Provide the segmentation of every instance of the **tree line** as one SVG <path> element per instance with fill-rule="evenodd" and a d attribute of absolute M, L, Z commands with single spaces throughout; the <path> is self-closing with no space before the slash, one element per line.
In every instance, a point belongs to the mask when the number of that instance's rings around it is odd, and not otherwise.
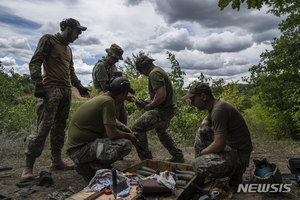
<path fill-rule="evenodd" d="M 300 72 L 299 63 L 300 53 L 299 24 L 300 20 L 299 11 L 300 5 L 299 1 L 293 0 L 288 0 L 284 1 L 278 0 L 219 0 L 219 6 L 221 10 L 231 3 L 233 9 L 239 10 L 242 3 L 246 3 L 249 9 L 260 9 L 264 4 L 270 7 L 270 12 L 277 16 L 286 16 L 279 26 L 282 35 L 274 39 L 272 43 L 273 50 L 262 52 L 260 63 L 249 68 L 250 76 L 243 78 L 244 83 L 239 83 L 239 81 L 227 83 L 222 79 L 213 79 L 202 74 L 198 77 L 198 81 L 209 82 L 212 88 L 214 95 L 231 103 L 243 114 L 249 126 L 259 134 L 267 134 L 273 136 L 278 139 L 283 138 L 289 138 L 298 139 L 300 134 L 300 97 Z M 12 68 L 9 72 L 5 72 L 3 64 L 0 62 L 0 134 L 4 131 L 17 131 L 24 130 L 26 133 L 34 128 L 35 120 L 36 116 L 34 111 L 37 100 L 32 95 L 34 88 L 29 75 L 18 75 Z M 180 99 L 184 94 L 188 87 L 184 88 L 184 81 L 185 72 L 181 70 L 180 65 L 172 52 L 166 52 L 166 58 L 170 61 L 172 70 L 169 74 L 172 81 L 176 93 L 178 110 L 170 125 L 169 131 L 177 141 L 191 142 L 198 127 L 207 113 L 203 112 L 199 112 Z M 140 51 L 137 55 L 133 54 L 131 58 L 128 57 L 124 62 L 123 74 L 129 79 L 133 87 L 136 91 L 135 98 L 144 98 L 147 94 L 147 78 L 140 76 L 135 69 L 134 64 L 137 57 L 145 53 Z M 129 125 L 142 114 L 143 110 L 138 110 L 134 104 L 130 103 L 126 103 L 129 115 Z M 69 118 L 84 101 L 73 101 Z M 92 94 L 97 94 L 91 85 L 90 87 L 93 91 Z"/>

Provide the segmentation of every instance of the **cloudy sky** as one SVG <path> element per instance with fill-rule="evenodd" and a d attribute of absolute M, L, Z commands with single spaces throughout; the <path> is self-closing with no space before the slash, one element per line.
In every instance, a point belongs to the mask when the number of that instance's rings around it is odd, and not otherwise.
<path fill-rule="evenodd" d="M 156 59 L 155 64 L 163 67 L 166 71 L 170 72 L 170 63 L 167 59 L 167 51 L 174 53 L 182 68 L 187 73 L 185 80 L 186 84 L 198 77 L 201 72 L 206 76 L 214 78 L 222 78 L 227 81 L 236 80 L 249 75 L 248 70 L 251 66 L 259 62 L 259 55 L 267 49 L 271 49 L 270 42 L 279 35 L 278 24 L 283 20 L 270 14 L 266 14 L 267 8 L 256 10 L 248 10 L 244 5 L 238 13 L 229 6 L 222 11 L 218 8 L 218 0 L 90 0 L 0 0 L 0 24 L 1 28 L 0 41 L 0 58 L 6 69 L 13 67 L 20 74 L 29 74 L 28 64 L 39 40 L 42 35 L 48 33 L 53 34 L 59 32 L 59 23 L 62 19 L 70 17 L 77 19 L 80 23 L 88 28 L 72 45 L 75 70 L 79 78 L 85 85 L 92 81 L 91 72 L 96 61 L 106 54 L 105 49 L 113 43 L 119 44 L 125 51 L 123 57 L 131 57 L 132 53 L 137 53 L 141 50 L 149 54 L 152 58 Z M 123 67 L 123 62 L 118 62 L 119 67 Z"/>

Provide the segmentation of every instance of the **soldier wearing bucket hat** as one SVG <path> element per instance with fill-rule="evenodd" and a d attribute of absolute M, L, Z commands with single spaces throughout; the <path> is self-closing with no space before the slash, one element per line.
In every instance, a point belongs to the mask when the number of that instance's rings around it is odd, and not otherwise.
<path fill-rule="evenodd" d="M 229 184 L 234 187 L 238 186 L 238 184 L 242 183 L 242 176 L 249 164 L 250 155 L 253 148 L 249 131 L 244 119 L 238 110 L 228 102 L 216 98 L 212 95 L 212 91 L 208 84 L 199 82 L 195 82 L 190 88 L 186 95 L 181 98 L 184 99 L 190 99 L 191 105 L 196 107 L 200 110 L 208 110 L 208 116 L 203 120 L 196 136 L 194 145 L 195 155 L 195 159 L 192 163 L 194 168 L 198 175 L 204 179 L 205 177 L 220 178 L 229 177 L 230 181 Z"/>
<path fill-rule="evenodd" d="M 129 154 L 133 143 L 135 144 L 136 139 L 132 131 L 125 125 L 116 119 L 116 105 L 126 99 L 129 92 L 134 94 L 134 90 L 131 88 L 130 83 L 126 78 L 120 77 L 113 78 L 106 82 L 106 87 L 108 91 L 93 98 L 82 105 L 73 116 L 68 129 L 67 149 L 67 153 L 74 162 L 75 164 L 75 169 L 88 183 L 98 169 L 109 168 L 111 164 Z"/>
<path fill-rule="evenodd" d="M 115 65 L 118 61 L 119 60 L 123 60 L 122 56 L 124 52 L 120 46 L 114 43 L 110 47 L 105 49 L 107 53 L 107 55 L 97 62 L 94 67 L 92 73 L 93 83 L 95 87 L 97 90 L 98 94 L 102 92 L 106 92 L 107 90 L 105 83 L 105 82 L 109 80 L 113 77 L 118 77 L 122 76 L 122 72 L 118 71 L 117 67 Z M 123 103 L 119 104 L 121 105 L 117 105 L 117 117 L 122 123 L 127 124 L 127 112 L 125 108 Z M 130 94 L 127 100 L 132 101 L 133 101 L 134 97 Z"/>

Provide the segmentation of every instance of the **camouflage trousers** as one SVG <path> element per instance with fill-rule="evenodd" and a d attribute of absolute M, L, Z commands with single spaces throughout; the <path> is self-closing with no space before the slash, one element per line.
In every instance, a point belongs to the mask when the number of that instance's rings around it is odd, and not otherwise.
<path fill-rule="evenodd" d="M 138 155 L 141 160 L 150 159 L 152 159 L 152 154 L 148 147 L 148 141 L 146 133 L 147 131 L 155 129 L 157 135 L 160 141 L 170 154 L 175 157 L 177 156 L 181 157 L 182 156 L 182 152 L 179 148 L 178 149 L 176 144 L 172 138 L 166 131 L 169 125 L 170 121 L 175 114 L 175 110 L 174 112 L 167 113 L 159 111 L 155 109 L 153 110 L 147 111 L 137 120 L 135 122 L 132 127 L 132 130 L 136 136 L 139 140 L 139 142 L 136 146 L 137 151 Z"/>
<path fill-rule="evenodd" d="M 67 152 L 68 156 L 74 161 L 75 165 L 75 169 L 87 182 L 92 178 L 94 174 L 97 169 L 106 168 L 110 168 L 110 164 L 122 159 L 124 157 L 130 153 L 132 144 L 130 140 L 126 139 L 120 139 L 112 140 L 108 138 L 99 138 L 92 142 L 80 147 L 69 149 Z"/>
<path fill-rule="evenodd" d="M 71 103 L 71 90 L 66 88 L 58 88 L 50 86 L 45 86 L 46 93 L 46 97 L 38 99 L 36 110 L 37 116 L 37 123 L 36 130 L 31 134 L 27 137 L 28 143 L 27 147 L 25 151 L 25 155 L 29 157 L 39 157 L 43 150 L 47 136 L 50 132 L 50 137 L 51 153 L 53 158 L 57 158 L 61 156 L 61 151 L 64 145 L 65 133 L 66 121 L 68 117 Z"/>
<path fill-rule="evenodd" d="M 213 142 L 214 138 L 213 132 L 207 125 L 202 125 L 198 130 L 196 136 L 194 145 L 195 155 L 195 159 L 192 163 L 194 169 L 200 177 L 204 177 L 215 178 L 219 178 L 230 177 L 230 184 L 235 186 L 242 182 L 242 176 L 249 164 L 250 154 L 243 154 L 239 153 L 236 149 L 234 149 L 227 145 L 226 146 L 223 152 L 219 153 L 211 154 L 200 155 L 201 150 L 207 147 Z"/>

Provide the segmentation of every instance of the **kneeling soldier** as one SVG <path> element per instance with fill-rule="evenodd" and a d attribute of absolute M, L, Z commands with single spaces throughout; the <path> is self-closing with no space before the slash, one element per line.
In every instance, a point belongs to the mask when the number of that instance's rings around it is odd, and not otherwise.
<path fill-rule="evenodd" d="M 136 143 L 136 138 L 130 129 L 116 119 L 116 104 L 123 102 L 127 98 L 128 92 L 133 93 L 135 92 L 130 86 L 129 81 L 125 78 L 121 77 L 115 78 L 113 77 L 110 81 L 106 82 L 106 87 L 108 91 L 105 93 L 93 98 L 85 103 L 77 110 L 72 119 L 68 130 L 67 149 L 67 153 L 74 162 L 75 164 L 75 170 L 88 182 L 93 176 L 96 170 L 102 168 L 109 168 L 111 164 L 129 154 L 131 150 L 132 142 Z"/>

